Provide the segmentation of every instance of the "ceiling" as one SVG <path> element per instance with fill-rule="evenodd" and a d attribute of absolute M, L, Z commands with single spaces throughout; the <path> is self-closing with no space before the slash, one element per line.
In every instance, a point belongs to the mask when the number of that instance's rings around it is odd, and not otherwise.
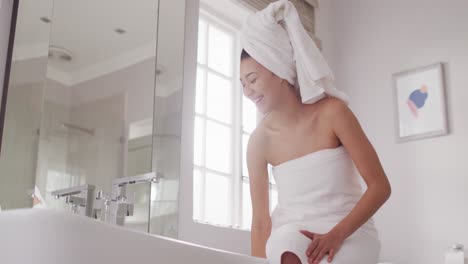
<path fill-rule="evenodd" d="M 253 12 L 253 10 L 248 9 L 243 5 L 240 4 L 238 0 L 200 0 L 200 8 L 205 10 L 209 12 L 212 11 L 227 20 L 233 24 L 239 29 L 241 29 L 243 22 L 247 16 Z"/>
<path fill-rule="evenodd" d="M 184 7 L 180 5 L 181 1 L 165 0 L 138 0 L 138 6 L 135 1 L 123 0 L 62 0 L 58 1 L 48 0 L 22 0 L 20 2 L 14 52 L 14 60 L 18 61 L 47 56 L 49 48 L 49 39 L 51 45 L 62 47 L 70 51 L 73 59 L 68 62 L 49 60 L 47 77 L 70 87 L 78 83 L 92 79 L 121 69 L 155 56 L 156 50 L 157 29 L 161 38 L 158 42 L 158 49 L 166 51 L 158 57 L 158 68 L 165 70 L 165 77 L 168 82 L 180 75 L 181 69 L 180 61 L 174 58 L 180 57 L 180 50 L 184 47 L 177 43 L 183 43 L 183 17 L 176 17 L 177 10 Z M 200 6 L 207 11 L 211 11 L 227 19 L 240 28 L 243 20 L 251 12 L 231 0 L 201 0 Z M 160 15 L 160 28 L 158 29 L 158 7 L 165 11 Z M 125 34 L 119 34 L 114 31 L 119 28 L 125 30 Z M 45 17 L 50 19 L 52 23 L 45 23 L 40 20 Z"/>
<path fill-rule="evenodd" d="M 157 20 L 158 0 L 138 0 L 138 6 L 134 1 L 122 0 L 61 0 L 54 2 L 50 39 L 50 45 L 65 47 L 73 53 L 74 57 L 72 63 L 61 64 L 59 68 L 67 72 L 75 72 L 103 61 L 109 60 L 126 53 L 147 45 L 152 44 L 154 48 L 152 53 L 154 57 L 156 48 Z M 125 30 L 126 34 L 118 34 L 113 30 L 120 28 Z"/>
<path fill-rule="evenodd" d="M 91 75 L 102 75 L 154 56 L 156 52 L 156 42 L 158 11 L 158 0 L 138 0 L 138 6 L 133 1 L 121 0 L 82 0 L 78 1 L 70 0 L 53 1 L 49 0 L 22 0 L 19 7 L 17 27 L 15 41 L 14 60 L 24 60 L 39 57 L 46 56 L 48 52 L 49 40 L 51 45 L 62 47 L 71 52 L 73 59 L 69 62 L 50 60 L 49 64 L 53 77 L 59 81 L 70 86 L 78 82 L 97 77 L 98 76 L 84 76 L 91 72 L 95 73 Z M 44 17 L 50 19 L 52 23 L 45 23 L 40 20 Z M 122 34 L 116 33 L 114 29 L 123 29 L 126 33 Z"/>
<path fill-rule="evenodd" d="M 20 47 L 31 46 L 36 45 L 40 43 L 44 43 L 48 42 L 49 38 L 49 25 L 42 22 L 40 20 L 41 17 L 51 17 L 52 11 L 52 6 L 53 0 L 43 0 L 39 1 L 35 0 L 23 0 L 19 2 L 17 24 L 16 28 L 15 45 L 16 47 Z"/>

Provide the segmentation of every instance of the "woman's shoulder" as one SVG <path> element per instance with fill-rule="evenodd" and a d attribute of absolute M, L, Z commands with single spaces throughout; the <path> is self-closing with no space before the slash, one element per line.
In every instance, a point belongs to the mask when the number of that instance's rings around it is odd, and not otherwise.
<path fill-rule="evenodd" d="M 267 135 L 265 132 L 265 128 L 263 123 L 259 123 L 255 129 L 252 132 L 249 138 L 249 145 L 253 145 L 258 148 L 262 148 L 264 147 L 266 143 Z"/>
<path fill-rule="evenodd" d="M 328 96 L 322 99 L 317 102 L 317 107 L 321 109 L 330 110 L 334 110 L 342 108 L 346 108 L 348 107 L 346 103 L 340 99 L 330 96 Z"/>
<path fill-rule="evenodd" d="M 263 162 L 262 163 L 266 161 L 266 155 L 265 157 L 266 152 L 267 142 L 266 136 L 262 127 L 263 126 L 257 126 L 251 134 L 248 140 L 246 153 L 247 157 L 247 162 L 248 162 L 252 163 L 252 161 L 257 161 L 253 163 L 261 162 Z"/>
<path fill-rule="evenodd" d="M 350 110 L 347 104 L 343 101 L 337 98 L 329 96 L 328 96 L 317 102 L 316 101 L 316 106 L 311 105 L 310 108 L 315 107 L 314 111 L 318 112 L 319 116 L 326 119 L 330 118 L 335 117 L 344 113 L 350 111 Z"/>
<path fill-rule="evenodd" d="M 323 133 L 332 135 L 332 132 L 336 123 L 342 122 L 342 120 L 350 116 L 350 110 L 345 102 L 341 100 L 334 97 L 329 96 L 320 100 L 313 104 L 306 106 L 308 112 L 306 116 L 306 123 L 314 128 L 317 133 Z"/>

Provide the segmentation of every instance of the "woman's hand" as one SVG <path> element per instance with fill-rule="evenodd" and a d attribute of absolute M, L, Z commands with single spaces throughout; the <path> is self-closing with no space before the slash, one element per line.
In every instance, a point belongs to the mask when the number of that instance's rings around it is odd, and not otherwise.
<path fill-rule="evenodd" d="M 317 264 L 323 259 L 326 254 L 328 254 L 328 262 L 332 261 L 336 253 L 340 248 L 344 240 L 341 235 L 337 232 L 333 231 L 333 230 L 325 234 L 320 234 L 314 233 L 304 230 L 300 230 L 301 233 L 312 240 L 306 252 L 310 264 Z"/>

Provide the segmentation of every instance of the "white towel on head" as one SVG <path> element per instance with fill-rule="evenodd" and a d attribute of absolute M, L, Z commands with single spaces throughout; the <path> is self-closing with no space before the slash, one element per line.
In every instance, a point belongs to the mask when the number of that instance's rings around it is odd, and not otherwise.
<path fill-rule="evenodd" d="M 286 80 L 300 91 L 302 102 L 310 104 L 314 103 L 325 96 L 325 94 L 338 98 L 348 104 L 348 96 L 334 87 L 334 77 L 329 67 L 315 43 L 303 27 L 296 9 L 292 3 L 287 0 L 281 0 L 270 4 L 264 9 L 255 13 L 247 18 L 244 24 L 241 37 L 241 43 L 244 50 L 254 59 L 259 63 L 281 78 Z"/>

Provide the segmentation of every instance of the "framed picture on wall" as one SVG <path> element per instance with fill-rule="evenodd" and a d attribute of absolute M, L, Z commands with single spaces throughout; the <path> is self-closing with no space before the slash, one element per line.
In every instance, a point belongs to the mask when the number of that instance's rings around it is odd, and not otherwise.
<path fill-rule="evenodd" d="M 443 67 L 442 62 L 393 74 L 394 89 L 396 141 L 400 142 L 438 136 L 444 135 L 448 134 L 448 129 L 446 109 L 445 85 Z"/>

